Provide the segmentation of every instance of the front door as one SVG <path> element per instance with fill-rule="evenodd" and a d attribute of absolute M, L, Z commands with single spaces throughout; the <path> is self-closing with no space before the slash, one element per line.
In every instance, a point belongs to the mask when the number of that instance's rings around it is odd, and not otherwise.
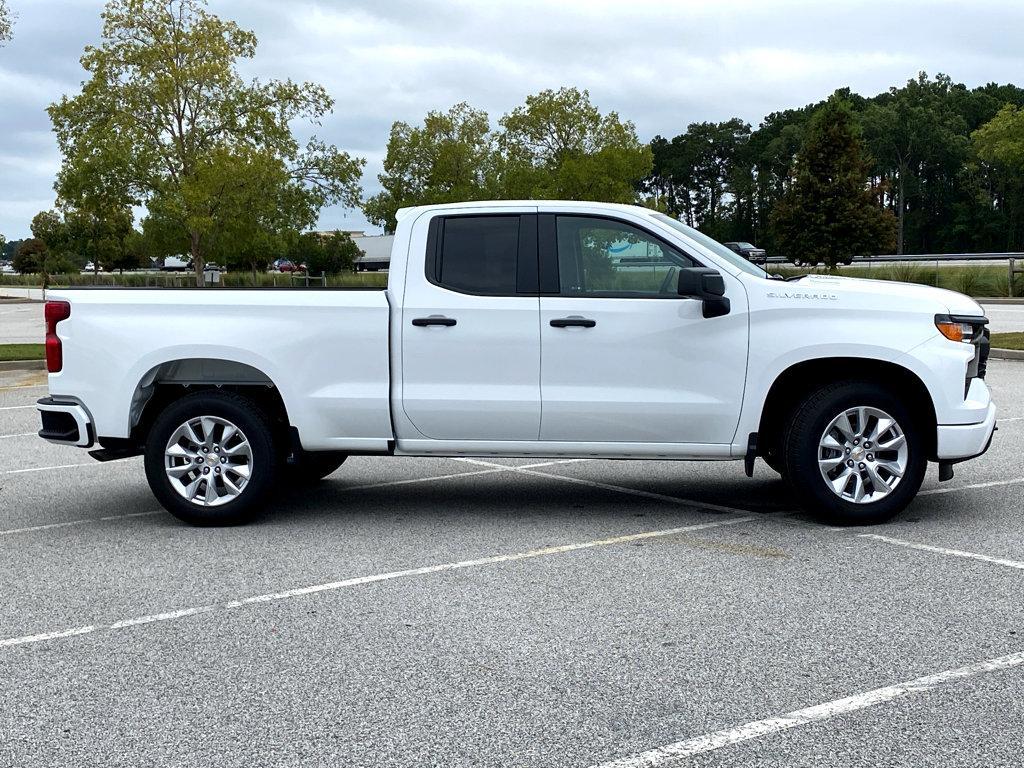
<path fill-rule="evenodd" d="M 536 215 L 531 212 L 501 212 L 433 217 L 428 225 L 426 269 L 420 272 L 418 258 L 409 258 L 402 318 L 402 409 L 418 432 L 430 439 L 465 441 L 537 441 L 540 427 L 540 347 Z"/>
<path fill-rule="evenodd" d="M 729 275 L 727 294 L 733 297 L 733 311 L 724 317 L 704 319 L 701 301 L 677 296 L 678 269 L 697 265 L 696 260 L 640 226 L 611 218 L 541 213 L 541 291 L 555 289 L 540 299 L 542 419 L 541 440 L 553 441 L 727 444 L 733 441 L 743 397 L 747 347 L 747 315 L 741 287 Z"/>

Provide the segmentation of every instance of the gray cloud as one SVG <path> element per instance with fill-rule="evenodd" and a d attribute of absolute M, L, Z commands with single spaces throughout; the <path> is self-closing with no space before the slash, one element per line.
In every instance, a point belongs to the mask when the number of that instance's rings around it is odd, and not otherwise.
<path fill-rule="evenodd" d="M 756 125 L 767 113 L 821 99 L 840 86 L 871 96 L 922 71 L 947 73 L 966 85 L 1024 81 L 1024 56 L 1013 33 L 1024 26 L 1024 6 L 1014 1 L 862 0 L 826 4 L 809 0 L 692 0 L 685 2 L 578 0 L 571 2 L 453 0 L 449 1 L 375 0 L 281 2 L 272 0 L 211 0 L 210 9 L 256 31 L 261 43 L 256 59 L 243 65 L 246 75 L 314 80 L 325 84 L 337 101 L 335 112 L 317 131 L 323 138 L 369 160 L 363 186 L 372 195 L 392 120 L 419 121 L 429 109 L 443 109 L 464 100 L 489 111 L 494 122 L 532 91 L 569 84 L 589 89 L 596 104 L 634 121 L 642 138 L 677 134 L 690 122 L 738 116 Z M 77 87 L 83 75 L 77 61 L 84 46 L 99 39 L 101 2 L 81 0 L 8 0 L 19 15 L 14 41 L 0 51 L 0 231 L 10 237 L 26 236 L 31 215 L 53 202 L 52 182 L 59 160 L 44 107 Z M 321 216 L 321 227 L 365 227 L 361 213 L 330 207 Z"/>

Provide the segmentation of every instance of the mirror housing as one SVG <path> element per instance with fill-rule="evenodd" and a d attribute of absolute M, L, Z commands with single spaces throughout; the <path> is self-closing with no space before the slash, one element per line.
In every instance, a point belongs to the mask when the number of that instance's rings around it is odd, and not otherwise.
<path fill-rule="evenodd" d="M 703 318 L 719 317 L 728 314 L 731 308 L 729 299 L 725 297 L 725 283 L 723 278 L 717 270 L 703 267 L 680 268 L 678 283 L 678 294 L 683 297 L 698 299 L 703 302 Z"/>

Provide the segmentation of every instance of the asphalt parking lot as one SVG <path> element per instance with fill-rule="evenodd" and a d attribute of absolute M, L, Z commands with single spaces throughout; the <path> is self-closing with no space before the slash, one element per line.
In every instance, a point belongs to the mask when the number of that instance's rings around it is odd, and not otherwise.
<path fill-rule="evenodd" d="M 988 378 L 1000 409 L 999 431 L 988 455 L 958 467 L 953 481 L 939 485 L 932 467 L 923 493 L 896 522 L 868 529 L 832 529 L 797 511 L 782 481 L 763 465 L 747 480 L 739 463 L 486 461 L 353 458 L 328 480 L 306 491 L 283 490 L 260 524 L 232 529 L 190 529 L 156 507 L 137 458 L 100 465 L 79 450 L 49 445 L 36 438 L 40 373 L 1 374 L 0 387 L 0 763 L 7 765 L 602 765 L 1019 765 L 1024 763 L 1024 363 L 992 361 Z"/>

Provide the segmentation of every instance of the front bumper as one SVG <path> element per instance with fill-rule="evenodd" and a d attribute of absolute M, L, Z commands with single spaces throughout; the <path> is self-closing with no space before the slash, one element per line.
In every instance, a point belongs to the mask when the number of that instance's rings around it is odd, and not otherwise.
<path fill-rule="evenodd" d="M 95 438 L 92 422 L 88 413 L 81 404 L 71 401 L 62 401 L 49 397 L 38 400 L 36 405 L 42 422 L 42 428 L 37 435 L 51 442 L 87 448 L 93 445 Z"/>
<path fill-rule="evenodd" d="M 963 425 L 939 425 L 937 429 L 937 458 L 941 460 L 960 460 L 972 458 L 984 453 L 990 444 L 996 423 L 996 408 L 994 404 L 989 402 L 983 422 Z"/>

